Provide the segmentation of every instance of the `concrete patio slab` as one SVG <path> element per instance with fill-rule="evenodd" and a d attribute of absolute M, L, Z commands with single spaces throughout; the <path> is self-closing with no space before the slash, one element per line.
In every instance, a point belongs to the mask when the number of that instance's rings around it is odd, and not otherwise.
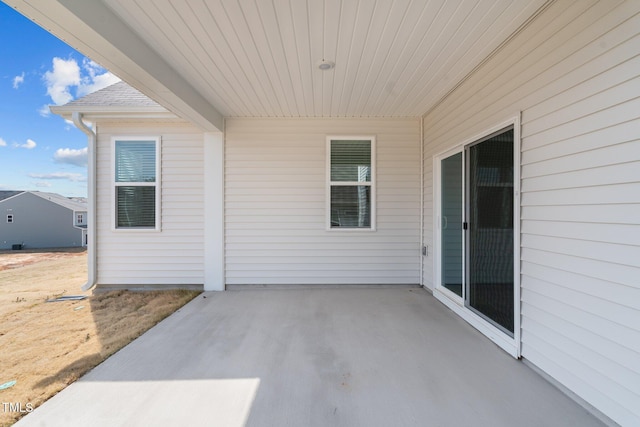
<path fill-rule="evenodd" d="M 517 359 L 513 359 L 420 288 L 320 288 L 283 290 L 265 289 L 233 290 L 220 293 L 204 293 L 103 363 L 20 421 L 17 426 L 312 426 L 602 426 L 601 422 Z"/>

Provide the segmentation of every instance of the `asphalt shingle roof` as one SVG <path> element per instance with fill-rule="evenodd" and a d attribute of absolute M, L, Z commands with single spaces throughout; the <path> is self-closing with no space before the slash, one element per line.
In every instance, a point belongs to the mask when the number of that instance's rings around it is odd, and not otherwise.
<path fill-rule="evenodd" d="M 79 211 L 83 211 L 87 210 L 87 204 L 69 198 L 55 193 L 51 193 L 35 191 L 30 191 L 30 193 L 69 209 Z"/>
<path fill-rule="evenodd" d="M 0 191 L 0 202 L 11 197 L 25 193 L 29 193 L 50 201 L 71 210 L 80 211 L 87 211 L 87 203 L 74 199 L 69 198 L 55 193 L 51 193 L 35 191 Z"/>
<path fill-rule="evenodd" d="M 65 107 L 161 107 L 160 105 L 148 97 L 132 87 L 123 81 L 121 81 L 107 87 L 65 104 Z"/>
<path fill-rule="evenodd" d="M 0 191 L 0 201 L 4 200 L 11 197 L 24 192 L 25 191 Z"/>

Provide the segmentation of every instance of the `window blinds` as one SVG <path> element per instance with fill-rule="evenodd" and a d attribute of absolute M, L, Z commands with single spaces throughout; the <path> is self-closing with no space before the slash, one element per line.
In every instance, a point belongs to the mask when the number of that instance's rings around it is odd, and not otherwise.
<path fill-rule="evenodd" d="M 330 180 L 331 228 L 371 228 L 371 218 L 372 146 L 370 140 L 332 140 L 330 146 Z"/>
<path fill-rule="evenodd" d="M 115 149 L 116 164 L 116 168 L 115 172 L 116 182 L 155 182 L 156 178 L 156 150 L 155 141 L 117 141 Z"/>
<path fill-rule="evenodd" d="M 354 141 L 342 140 L 331 141 L 331 182 L 371 182 L 371 142 L 358 140 Z"/>
<path fill-rule="evenodd" d="M 157 224 L 157 169 L 157 142 L 153 140 L 116 140 L 114 154 L 115 166 L 115 210 L 116 228 L 155 228 Z"/>

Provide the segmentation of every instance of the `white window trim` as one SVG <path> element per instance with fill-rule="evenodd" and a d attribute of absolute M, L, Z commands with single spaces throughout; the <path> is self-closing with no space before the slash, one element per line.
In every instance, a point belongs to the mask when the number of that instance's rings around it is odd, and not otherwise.
<path fill-rule="evenodd" d="M 434 265 L 434 285 L 433 296 L 440 301 L 500 347 L 515 358 L 519 358 L 521 354 L 521 306 L 520 249 L 521 245 L 520 232 L 520 204 L 521 191 L 520 187 L 521 147 L 521 121 L 520 112 L 516 116 L 492 127 L 438 154 L 433 157 L 433 230 L 435 254 Z M 464 151 L 465 147 L 473 144 L 494 133 L 512 126 L 514 131 L 514 224 L 513 228 L 514 242 L 514 336 L 510 337 L 465 306 L 463 299 L 445 291 L 442 285 L 441 256 L 440 250 L 442 240 L 440 224 L 441 198 L 441 161 L 453 154 Z"/>
<path fill-rule="evenodd" d="M 377 209 L 376 184 L 377 163 L 376 158 L 376 136 L 350 135 L 330 135 L 326 137 L 326 170 L 325 174 L 326 178 L 326 201 L 325 222 L 326 231 L 343 233 L 348 232 L 354 232 L 359 233 L 376 231 L 377 218 L 376 213 Z M 370 186 L 371 202 L 371 207 L 370 228 L 365 228 L 331 227 L 331 189 L 332 185 L 340 185 L 351 186 L 364 184 Z M 343 140 L 370 141 L 371 145 L 371 180 L 369 183 L 355 182 L 343 182 L 343 181 L 332 183 L 331 178 L 331 140 Z"/>
<path fill-rule="evenodd" d="M 161 231 L 161 137 L 157 136 L 113 136 L 111 139 L 111 163 L 110 167 L 111 171 L 111 199 L 110 206 L 112 218 L 111 221 L 111 231 L 121 233 L 133 233 L 138 232 L 145 233 Z M 122 142 L 131 141 L 154 141 L 156 150 L 156 179 L 154 183 L 146 183 L 116 182 L 116 141 Z M 128 186 L 126 185 L 145 186 L 153 186 L 156 188 L 155 213 L 155 225 L 153 228 L 117 227 L 116 194 L 116 187 L 121 186 Z"/>

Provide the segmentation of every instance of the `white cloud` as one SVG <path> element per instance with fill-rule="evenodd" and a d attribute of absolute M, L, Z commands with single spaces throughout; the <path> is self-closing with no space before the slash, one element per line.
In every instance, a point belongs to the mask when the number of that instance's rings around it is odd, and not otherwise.
<path fill-rule="evenodd" d="M 7 142 L 4 139 L 0 138 L 0 147 L 2 147 L 7 146 Z"/>
<path fill-rule="evenodd" d="M 37 181 L 39 182 L 35 182 L 35 186 L 38 187 L 43 187 L 47 188 L 52 187 L 52 184 L 50 182 L 44 181 Z"/>
<path fill-rule="evenodd" d="M 49 117 L 51 114 L 51 112 L 49 108 L 49 105 L 43 105 L 39 110 L 38 108 L 38 113 L 43 117 Z"/>
<path fill-rule="evenodd" d="M 55 172 L 53 173 L 42 174 L 40 173 L 33 173 L 29 174 L 29 177 L 39 179 L 67 180 L 74 182 L 86 182 L 86 177 L 81 174 L 77 173 L 59 172 Z"/>
<path fill-rule="evenodd" d="M 82 70 L 84 75 L 77 91 L 77 96 L 81 97 L 111 85 L 120 81 L 120 79 L 100 66 L 96 63 L 86 58 L 82 62 Z"/>
<path fill-rule="evenodd" d="M 77 97 L 81 97 L 110 85 L 121 80 L 100 66 L 96 63 L 86 58 L 82 62 L 81 67 L 74 58 L 66 60 L 54 56 L 52 61 L 53 69 L 44 73 L 44 78 L 47 88 L 47 93 L 55 105 L 63 105 L 73 100 Z M 72 92 L 75 91 L 75 97 Z"/>
<path fill-rule="evenodd" d="M 65 60 L 54 56 L 52 61 L 53 69 L 45 73 L 44 78 L 47 88 L 47 93 L 51 98 L 55 105 L 60 105 L 65 104 L 74 99 L 70 91 L 70 87 L 79 85 L 81 80 L 80 77 L 80 68 L 74 59 Z"/>
<path fill-rule="evenodd" d="M 26 143 L 22 144 L 20 144 L 14 143 L 13 147 L 19 148 L 32 149 L 36 147 L 37 146 L 36 142 L 30 139 L 27 139 Z"/>
<path fill-rule="evenodd" d="M 58 163 L 63 163 L 70 164 L 82 167 L 86 167 L 88 160 L 88 150 L 86 147 L 82 149 L 78 149 L 62 148 L 57 150 L 54 155 L 54 160 Z"/>
<path fill-rule="evenodd" d="M 13 80 L 13 87 L 14 89 L 18 89 L 20 85 L 24 82 L 25 73 L 23 71 L 22 74 L 18 76 L 15 76 Z"/>

